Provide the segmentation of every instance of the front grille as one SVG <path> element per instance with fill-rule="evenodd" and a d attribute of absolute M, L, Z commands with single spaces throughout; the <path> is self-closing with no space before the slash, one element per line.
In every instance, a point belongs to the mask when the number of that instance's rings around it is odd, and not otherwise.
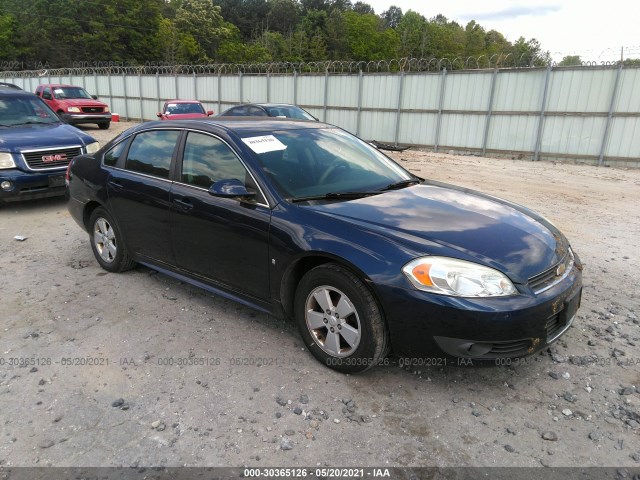
<path fill-rule="evenodd" d="M 552 267 L 533 277 L 529 278 L 528 283 L 535 294 L 541 293 L 557 284 L 571 272 L 574 264 L 574 256 L 570 249 L 569 249 L 563 259 Z"/>
<path fill-rule="evenodd" d="M 73 157 L 81 154 L 81 146 L 74 146 L 72 147 L 61 147 L 53 149 L 49 149 L 32 151 L 21 151 L 22 155 L 29 169 L 34 170 L 43 170 L 58 169 L 67 166 Z"/>
<path fill-rule="evenodd" d="M 561 332 L 565 325 L 560 318 L 560 314 L 555 314 L 546 321 L 545 328 L 547 336 L 547 342 L 552 340 Z"/>
<path fill-rule="evenodd" d="M 85 113 L 103 113 L 104 109 L 103 107 L 81 107 L 82 112 Z"/>
<path fill-rule="evenodd" d="M 486 355 L 487 357 L 494 358 L 500 358 L 504 357 L 511 358 L 527 355 L 533 345 L 531 339 L 523 339 L 521 340 L 506 342 L 493 342 L 491 350 Z"/>

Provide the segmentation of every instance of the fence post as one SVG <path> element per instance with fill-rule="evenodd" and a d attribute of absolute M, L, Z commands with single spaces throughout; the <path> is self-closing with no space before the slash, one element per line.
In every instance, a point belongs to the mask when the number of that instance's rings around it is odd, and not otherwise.
<path fill-rule="evenodd" d="M 621 73 L 623 68 L 622 61 L 617 70 L 613 90 L 611 96 L 610 104 L 606 123 L 601 146 L 598 163 L 598 166 L 602 166 L 604 161 L 604 155 L 607 144 L 615 106 L 615 100 L 617 95 Z"/>
<path fill-rule="evenodd" d="M 222 109 L 221 94 L 222 90 L 221 83 L 221 79 L 222 75 L 220 70 L 218 70 L 217 94 L 218 98 L 218 114 L 222 113 Z"/>
<path fill-rule="evenodd" d="M 143 93 L 141 74 L 141 70 L 139 70 L 138 79 L 139 92 L 140 100 L 140 119 L 141 123 L 144 122 L 143 107 L 143 98 L 142 91 Z"/>
<path fill-rule="evenodd" d="M 94 82 L 96 91 L 95 92 L 96 96 L 100 96 L 99 92 L 99 88 L 97 78 L 97 73 L 95 69 L 94 70 Z"/>
<path fill-rule="evenodd" d="M 440 134 L 442 119 L 442 112 L 443 108 L 446 78 L 447 71 L 445 67 L 442 71 L 442 76 L 441 83 L 439 104 L 435 138 L 434 147 L 434 152 L 438 152 Z"/>
<path fill-rule="evenodd" d="M 491 117 L 492 115 L 495 90 L 496 81 L 497 79 L 498 69 L 496 68 L 493 73 L 488 107 L 487 114 L 485 122 L 485 126 L 483 140 L 482 152 L 482 156 L 486 156 L 486 150 L 488 139 L 489 130 Z"/>
<path fill-rule="evenodd" d="M 404 81 L 405 75 L 404 71 L 401 71 L 400 78 L 400 83 L 398 93 L 396 120 L 395 132 L 394 139 L 394 145 L 398 145 L 399 132 L 400 128 L 400 123 L 401 111 L 403 95 Z"/>
<path fill-rule="evenodd" d="M 294 74 L 293 93 L 293 103 L 297 105 L 298 101 L 297 100 L 297 84 L 298 80 L 297 69 L 296 71 L 294 67 Z"/>
<path fill-rule="evenodd" d="M 266 94 L 267 100 L 266 98 L 267 103 L 270 103 L 270 74 L 268 71 L 267 76 L 267 83 L 266 81 L 267 87 L 267 96 Z"/>
<path fill-rule="evenodd" d="M 113 112 L 114 104 L 112 92 L 112 85 L 111 70 L 109 67 L 108 74 L 108 92 L 110 100 L 112 110 Z"/>
<path fill-rule="evenodd" d="M 176 68 L 174 66 L 174 81 L 175 99 L 179 99 L 179 93 L 178 76 L 178 72 Z"/>
<path fill-rule="evenodd" d="M 125 74 L 123 68 L 123 72 L 122 76 L 123 80 L 123 84 L 125 112 L 125 117 L 128 121 L 129 120 L 128 107 L 128 99 L 126 83 L 126 79 Z"/>
<path fill-rule="evenodd" d="M 358 98 L 357 111 L 356 135 L 359 136 L 360 134 L 361 117 L 362 101 L 363 79 L 363 72 L 361 68 L 359 71 Z"/>
<path fill-rule="evenodd" d="M 162 101 L 160 95 L 160 87 L 159 72 L 160 71 L 156 70 L 156 93 L 158 105 L 158 112 L 162 112 Z"/>
<path fill-rule="evenodd" d="M 194 90 L 195 100 L 199 100 L 198 95 L 197 84 L 197 80 L 195 71 L 194 69 L 193 76 L 193 84 Z"/>
<path fill-rule="evenodd" d="M 239 71 L 239 91 L 240 99 L 239 103 L 241 104 L 244 103 L 243 98 L 243 75 L 242 71 Z"/>
<path fill-rule="evenodd" d="M 323 122 L 327 121 L 327 115 L 328 93 L 328 76 L 329 72 L 327 67 L 325 70 L 324 97 L 324 101 L 323 116 Z"/>
<path fill-rule="evenodd" d="M 534 161 L 538 161 L 540 152 L 542 137 L 542 133 L 543 129 L 547 95 L 551 71 L 551 65 L 547 66 L 542 99 L 539 119 L 535 146 Z"/>

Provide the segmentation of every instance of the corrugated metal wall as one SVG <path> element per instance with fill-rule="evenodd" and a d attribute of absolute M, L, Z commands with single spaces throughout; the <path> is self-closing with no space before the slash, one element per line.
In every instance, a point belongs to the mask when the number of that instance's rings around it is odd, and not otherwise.
<path fill-rule="evenodd" d="M 340 126 L 366 139 L 395 144 L 412 145 L 439 150 L 508 155 L 534 159 L 545 158 L 580 160 L 592 163 L 640 166 L 640 68 L 601 67 L 589 68 L 556 68 L 425 72 L 415 73 L 306 74 L 160 75 L 108 75 L 48 76 L 4 79 L 33 92 L 40 83 L 67 83 L 84 86 L 90 93 L 96 94 L 124 118 L 135 120 L 154 120 L 165 99 L 199 99 L 210 109 L 219 112 L 241 102 L 296 103 L 323 121 Z"/>

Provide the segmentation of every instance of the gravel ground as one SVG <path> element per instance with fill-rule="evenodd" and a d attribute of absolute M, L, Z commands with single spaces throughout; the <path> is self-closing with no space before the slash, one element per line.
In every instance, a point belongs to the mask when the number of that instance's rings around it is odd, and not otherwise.
<path fill-rule="evenodd" d="M 508 365 L 492 367 L 400 367 L 398 360 L 360 375 L 341 375 L 317 363 L 303 347 L 295 326 L 212 295 L 142 267 L 121 275 L 101 271 L 91 252 L 88 237 L 70 218 L 63 198 L 0 206 L 0 274 L 2 278 L 0 353 L 0 466 L 619 466 L 640 467 L 640 292 L 637 273 L 640 268 L 640 171 L 578 165 L 491 159 L 406 151 L 394 158 L 419 175 L 477 189 L 529 206 L 554 222 L 568 237 L 585 264 L 583 303 L 573 327 L 548 351 Z M 103 142 L 130 124 L 114 123 L 108 131 L 84 128 Z"/>

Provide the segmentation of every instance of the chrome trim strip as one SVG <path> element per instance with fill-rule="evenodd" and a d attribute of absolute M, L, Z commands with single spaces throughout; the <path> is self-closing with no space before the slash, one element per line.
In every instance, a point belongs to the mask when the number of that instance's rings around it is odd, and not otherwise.
<path fill-rule="evenodd" d="M 547 344 L 550 344 L 554 342 L 570 328 L 576 316 L 576 314 L 575 313 L 567 323 L 564 328 L 553 337 L 551 339 L 547 339 Z"/>
<path fill-rule="evenodd" d="M 82 145 L 73 145 L 75 146 L 52 147 L 36 149 L 26 150 L 21 150 L 20 154 L 25 165 L 28 170 L 34 172 L 43 172 L 59 170 L 67 170 L 68 164 L 60 166 L 43 168 L 38 168 L 36 169 L 31 167 L 23 154 L 27 154 L 40 152 L 51 151 L 56 148 L 61 149 L 72 149 L 77 148 L 80 150 L 79 155 L 86 153 L 86 147 Z M 69 157 L 69 162 L 70 162 L 73 157 Z"/>
<path fill-rule="evenodd" d="M 575 264 L 575 258 L 573 252 L 569 247 L 568 253 L 569 251 L 570 258 L 569 262 L 567 266 L 563 275 L 557 278 L 552 282 L 541 289 L 533 291 L 536 296 L 552 288 L 564 280 L 572 271 Z"/>

